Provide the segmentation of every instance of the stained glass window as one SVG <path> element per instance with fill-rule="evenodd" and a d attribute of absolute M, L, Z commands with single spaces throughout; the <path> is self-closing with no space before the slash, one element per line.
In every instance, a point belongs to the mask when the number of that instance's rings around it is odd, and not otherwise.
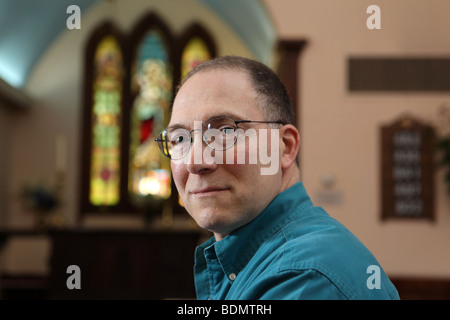
<path fill-rule="evenodd" d="M 170 119 L 170 108 L 173 97 L 174 82 L 198 64 L 215 56 L 215 45 L 207 31 L 197 24 L 193 24 L 177 36 L 173 35 L 171 31 L 162 20 L 152 12 L 136 22 L 130 33 L 124 33 L 111 22 L 106 22 L 93 31 L 86 48 L 86 67 L 85 108 L 83 127 L 83 157 L 81 183 L 81 213 L 100 212 L 139 212 L 151 205 L 155 204 L 154 197 L 159 199 L 156 211 L 185 213 L 176 190 L 172 188 L 173 182 L 169 159 L 163 156 L 154 140 L 161 131 L 167 126 Z"/>
<path fill-rule="evenodd" d="M 207 60 L 211 59 L 211 54 L 208 47 L 204 41 L 199 37 L 193 37 L 187 44 L 183 50 L 181 61 L 181 76 L 183 77 L 192 69 L 200 63 Z"/>
<path fill-rule="evenodd" d="M 170 63 L 167 49 L 162 34 L 156 29 L 148 31 L 144 36 L 138 48 L 133 66 L 132 91 L 136 96 L 133 102 L 131 113 L 129 160 L 129 192 L 134 200 L 150 195 L 166 199 L 171 196 L 171 177 L 169 160 L 162 156 L 157 145 L 154 140 L 158 135 L 168 124 L 170 103 L 172 96 L 172 67 Z"/>
<path fill-rule="evenodd" d="M 115 38 L 111 36 L 105 36 L 99 43 L 95 52 L 94 63 L 93 104 L 91 117 L 92 121 L 92 143 L 90 165 L 90 189 L 89 200 L 91 204 L 98 206 L 109 206 L 116 205 L 120 200 L 120 157 L 121 145 L 120 140 L 122 124 L 122 110 L 121 105 L 123 85 L 123 59 L 121 51 Z"/>

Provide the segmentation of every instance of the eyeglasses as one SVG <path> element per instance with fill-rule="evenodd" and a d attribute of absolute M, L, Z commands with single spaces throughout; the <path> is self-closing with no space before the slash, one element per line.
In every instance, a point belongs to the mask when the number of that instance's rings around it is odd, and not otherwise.
<path fill-rule="evenodd" d="M 271 121 L 235 120 L 229 117 L 223 116 L 218 116 L 209 119 L 204 122 L 201 130 L 202 134 L 202 138 L 206 145 L 216 151 L 223 151 L 233 147 L 238 138 L 239 128 L 238 124 L 245 123 L 275 123 L 284 125 L 284 122 L 280 121 Z M 157 139 L 155 139 L 163 155 L 173 160 L 178 160 L 183 158 L 189 153 L 193 139 L 191 133 L 194 131 L 199 131 L 199 129 L 190 130 L 183 128 L 167 128 L 160 133 Z"/>

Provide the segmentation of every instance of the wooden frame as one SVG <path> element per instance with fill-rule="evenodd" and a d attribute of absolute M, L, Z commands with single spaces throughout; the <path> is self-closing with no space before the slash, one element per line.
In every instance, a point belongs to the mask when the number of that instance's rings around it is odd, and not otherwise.
<path fill-rule="evenodd" d="M 301 110 L 299 84 L 299 76 L 300 72 L 298 71 L 299 65 L 299 57 L 306 46 L 308 42 L 304 39 L 283 39 L 278 42 L 277 46 L 279 57 L 277 73 L 280 79 L 284 84 L 291 99 L 291 103 L 294 113 L 294 124 L 297 128 L 302 137 L 301 118 Z M 299 167 L 301 170 L 301 158 L 302 154 L 301 149 L 303 144 L 300 144 L 300 149 L 297 158 Z"/>
<path fill-rule="evenodd" d="M 381 192 L 381 219 L 393 218 L 402 219 L 434 219 L 434 159 L 435 137 L 433 128 L 411 117 L 407 116 L 399 119 L 388 125 L 382 126 L 380 130 L 381 138 L 381 178 L 380 182 Z"/>
<path fill-rule="evenodd" d="M 278 75 L 285 86 L 291 98 L 291 103 L 294 110 L 295 120 L 295 125 L 298 127 L 300 115 L 300 108 L 299 99 L 300 93 L 298 89 L 299 83 L 298 69 L 299 63 L 299 57 L 308 42 L 302 39 L 298 40 L 288 39 L 278 41 L 278 51 L 280 55 L 278 69 Z"/>

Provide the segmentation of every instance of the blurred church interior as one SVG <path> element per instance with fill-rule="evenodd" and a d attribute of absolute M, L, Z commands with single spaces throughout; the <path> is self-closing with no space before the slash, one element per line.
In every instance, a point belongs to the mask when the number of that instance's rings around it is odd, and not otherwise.
<path fill-rule="evenodd" d="M 301 137 L 300 158 L 301 178 L 313 201 L 349 228 L 375 255 L 398 289 L 402 299 L 450 299 L 450 287 L 450 40 L 448 36 L 450 4 L 447 0 L 399 0 L 395 1 L 325 0 L 75 0 L 1 0 L 0 6 L 0 299 L 195 299 L 192 268 L 195 247 L 211 235 L 197 227 L 185 210 L 172 180 L 169 160 L 161 155 L 154 139 L 168 123 L 174 91 L 181 78 L 198 63 L 222 55 L 240 55 L 261 61 L 277 72 L 290 93 Z M 81 289 L 70 288 L 71 265 L 80 269 Z M 378 5 L 379 12 L 367 10 L 372 3 Z M 370 28 L 371 19 L 377 19 L 378 28 Z"/>

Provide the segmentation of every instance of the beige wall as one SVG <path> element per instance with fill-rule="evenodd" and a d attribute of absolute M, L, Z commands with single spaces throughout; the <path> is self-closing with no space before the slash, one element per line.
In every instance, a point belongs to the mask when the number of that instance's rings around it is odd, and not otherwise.
<path fill-rule="evenodd" d="M 389 274 L 440 277 L 450 277 L 450 195 L 446 194 L 442 179 L 442 170 L 438 170 L 436 176 L 436 221 L 380 221 L 380 190 L 379 127 L 407 112 L 426 121 L 436 121 L 437 109 L 442 104 L 450 104 L 450 94 L 401 93 L 351 94 L 346 90 L 346 61 L 351 55 L 368 56 L 380 55 L 397 56 L 450 56 L 449 20 L 450 2 L 445 0 L 424 1 L 420 0 L 372 1 L 350 0 L 341 1 L 319 0 L 312 1 L 274 0 L 263 0 L 274 20 L 279 36 L 283 38 L 306 38 L 309 42 L 301 58 L 301 79 L 300 86 L 302 153 L 302 178 L 313 199 L 328 210 L 330 214 L 342 222 L 362 240 L 374 253 Z M 328 175 L 335 176 L 335 183 L 331 190 L 342 197 L 339 203 L 320 202 L 320 193 L 326 191 L 321 179 Z M 381 30 L 370 30 L 366 27 L 367 7 L 373 3 L 381 7 Z"/>

